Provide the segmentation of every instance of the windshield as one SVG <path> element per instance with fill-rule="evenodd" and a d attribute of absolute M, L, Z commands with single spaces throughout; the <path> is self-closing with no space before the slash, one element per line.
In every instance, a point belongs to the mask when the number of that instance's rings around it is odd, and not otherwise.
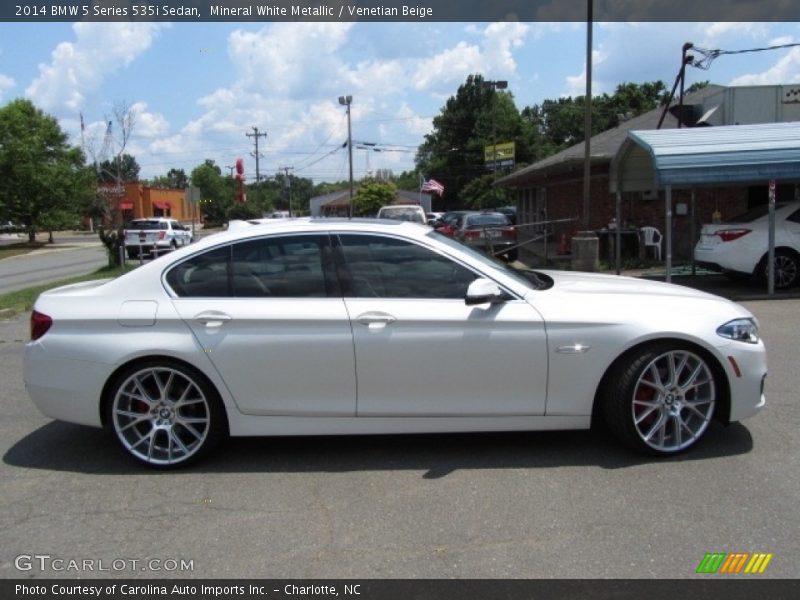
<path fill-rule="evenodd" d="M 382 208 L 379 212 L 379 218 L 425 223 L 424 214 L 416 208 L 402 207 L 398 207 L 394 208 Z"/>
<path fill-rule="evenodd" d="M 513 268 L 503 261 L 497 258 L 493 258 L 469 246 L 433 230 L 426 235 L 441 243 L 456 249 L 469 255 L 486 267 L 513 278 L 520 283 L 529 288 L 539 290 L 550 287 L 550 284 L 545 277 L 533 271 L 521 271 Z"/>
<path fill-rule="evenodd" d="M 158 221 L 153 221 L 146 220 L 142 221 L 132 221 L 127 224 L 126 229 L 151 230 L 159 230 L 168 228 L 166 222 Z"/>
<path fill-rule="evenodd" d="M 492 226 L 504 226 L 509 224 L 507 217 L 505 215 L 498 213 L 492 214 L 483 214 L 469 215 L 466 220 L 466 228 Z"/>

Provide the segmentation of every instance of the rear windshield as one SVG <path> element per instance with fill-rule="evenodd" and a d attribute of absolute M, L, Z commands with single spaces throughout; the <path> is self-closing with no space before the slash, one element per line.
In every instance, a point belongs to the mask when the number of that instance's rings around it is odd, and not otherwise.
<path fill-rule="evenodd" d="M 384 208 L 380 210 L 379 217 L 384 218 L 406 221 L 424 222 L 423 214 L 415 208 L 395 207 L 397 208 Z"/>
<path fill-rule="evenodd" d="M 764 217 L 768 214 L 769 209 L 769 205 L 760 205 L 738 216 L 726 220 L 726 223 L 749 223 Z M 786 205 L 784 204 L 776 204 L 776 210 Z"/>
<path fill-rule="evenodd" d="M 152 230 L 164 230 L 168 229 L 168 223 L 161 221 L 153 221 L 146 220 L 142 221 L 132 221 L 127 224 L 125 229 Z"/>
<path fill-rule="evenodd" d="M 468 215 L 466 222 L 466 226 L 469 227 L 500 226 L 504 226 L 510 224 L 506 216 L 502 214 L 479 214 L 477 215 Z"/>

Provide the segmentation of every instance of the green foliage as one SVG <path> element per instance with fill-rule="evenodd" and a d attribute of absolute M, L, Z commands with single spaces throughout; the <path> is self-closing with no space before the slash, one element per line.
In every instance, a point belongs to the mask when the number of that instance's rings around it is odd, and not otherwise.
<path fill-rule="evenodd" d="M 212 160 L 208 160 L 194 169 L 191 174 L 191 181 L 193 185 L 200 189 L 201 195 L 200 206 L 204 216 L 206 224 L 210 226 L 224 224 L 227 220 L 227 211 L 234 205 L 234 180 L 230 177 L 223 177 L 219 166 Z"/>
<path fill-rule="evenodd" d="M 239 219 L 244 220 L 253 219 L 262 217 L 261 210 L 257 208 L 254 204 L 248 201 L 243 203 L 236 203 L 229 207 L 226 212 L 226 221 Z"/>
<path fill-rule="evenodd" d="M 382 206 L 389 204 L 394 200 L 396 193 L 396 186 L 390 182 L 371 180 L 365 180 L 360 183 L 357 193 L 353 198 L 353 211 L 356 216 L 374 216 Z"/>
<path fill-rule="evenodd" d="M 148 182 L 151 187 L 157 187 L 171 189 L 184 189 L 188 187 L 188 178 L 184 170 L 185 169 L 179 169 L 171 168 L 166 175 L 158 176 Z"/>
<path fill-rule="evenodd" d="M 135 158 L 128 154 L 123 154 L 113 160 L 105 160 L 98 165 L 97 172 L 97 177 L 100 181 L 107 182 L 123 182 L 138 181 L 140 168 Z"/>
<path fill-rule="evenodd" d="M 541 105 L 526 106 L 522 112 L 522 116 L 539 135 L 537 143 L 541 145 L 541 151 L 533 153 L 540 159 L 584 140 L 585 110 L 585 96 L 563 97 L 556 100 L 544 100 Z M 667 91 L 664 83 L 660 81 L 641 84 L 625 83 L 618 85 L 613 95 L 604 94 L 592 98 L 592 135 L 617 127 L 623 119 L 631 118 L 658 107 L 666 99 Z"/>
<path fill-rule="evenodd" d="M 427 135 L 416 156 L 417 172 L 436 179 L 445 185 L 444 204 L 450 208 L 463 204 L 462 191 L 469 183 L 486 175 L 485 148 L 493 143 L 516 142 L 516 160 L 529 163 L 535 154 L 533 129 L 522 117 L 516 107 L 511 93 L 497 90 L 486 83 L 481 75 L 470 75 L 464 84 L 459 87 L 455 95 L 449 98 L 439 114 L 433 119 L 433 132 Z"/>
<path fill-rule="evenodd" d="M 83 210 L 88 207 L 93 197 L 93 173 L 85 165 L 85 158 L 80 149 L 68 145 L 66 134 L 62 132 L 55 118 L 44 113 L 27 100 L 17 99 L 0 108 L 0 212 L 3 218 L 23 223 L 31 241 L 35 239 L 36 231 L 45 228 L 56 228 L 62 223 L 73 223 L 78 220 Z"/>
<path fill-rule="evenodd" d="M 462 188 L 461 197 L 462 203 L 467 207 L 475 209 L 484 209 L 495 208 L 509 204 L 504 191 L 493 186 L 494 178 L 493 174 L 487 174 L 480 177 L 475 178 Z"/>

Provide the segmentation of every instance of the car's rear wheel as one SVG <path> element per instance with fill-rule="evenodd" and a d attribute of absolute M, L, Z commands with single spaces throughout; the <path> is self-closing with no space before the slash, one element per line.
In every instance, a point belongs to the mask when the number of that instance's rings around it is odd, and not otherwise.
<path fill-rule="evenodd" d="M 212 385 L 198 372 L 182 364 L 166 360 L 159 360 L 136 364 L 118 375 L 110 390 L 107 405 L 106 421 L 125 450 L 136 459 L 152 467 L 161 468 L 173 468 L 187 464 L 203 456 L 217 444 L 226 431 L 225 415 L 218 395 Z"/>
<path fill-rule="evenodd" d="M 800 257 L 793 252 L 785 249 L 776 249 L 774 261 L 774 281 L 776 289 L 787 289 L 797 285 L 800 280 Z M 758 281 L 765 285 L 768 280 L 768 257 L 765 255 L 757 266 L 755 274 Z"/>
<path fill-rule="evenodd" d="M 708 360 L 695 351 L 673 344 L 660 344 L 647 347 L 625 359 L 607 380 L 604 396 L 603 413 L 608 426 L 619 439 L 635 449 L 651 454 L 670 455 L 686 450 L 701 439 L 713 417 L 718 397 L 718 388 L 713 369 Z"/>

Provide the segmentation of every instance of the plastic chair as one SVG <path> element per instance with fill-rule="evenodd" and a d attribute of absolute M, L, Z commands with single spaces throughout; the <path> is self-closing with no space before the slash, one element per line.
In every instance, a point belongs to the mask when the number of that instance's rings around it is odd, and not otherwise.
<path fill-rule="evenodd" d="M 640 227 L 640 230 L 645 248 L 645 255 L 648 247 L 653 247 L 655 251 L 656 260 L 661 261 L 661 248 L 663 237 L 661 233 L 657 228 L 650 226 Z"/>

